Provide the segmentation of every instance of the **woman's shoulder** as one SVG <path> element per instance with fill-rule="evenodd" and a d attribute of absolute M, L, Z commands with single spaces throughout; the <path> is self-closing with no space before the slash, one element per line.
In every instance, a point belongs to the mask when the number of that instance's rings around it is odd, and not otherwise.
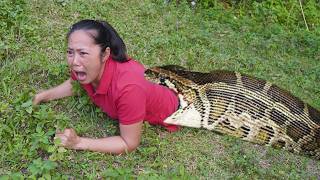
<path fill-rule="evenodd" d="M 129 58 L 128 61 L 124 62 L 119 62 L 118 65 L 120 71 L 123 71 L 144 72 L 145 68 L 144 68 L 143 64 L 138 61 L 131 58 Z"/>
<path fill-rule="evenodd" d="M 118 62 L 117 65 L 117 70 L 116 70 L 118 74 L 119 75 L 121 76 L 129 74 L 132 76 L 144 76 L 144 73 L 145 69 L 143 65 L 139 62 L 133 59 L 129 59 L 128 61 L 124 62 Z"/>
<path fill-rule="evenodd" d="M 145 69 L 143 65 L 139 62 L 135 60 L 131 59 L 129 59 L 129 61 L 121 63 L 118 63 L 117 68 L 117 84 L 123 86 L 130 84 L 132 84 L 143 85 L 145 82 L 144 73 Z"/>

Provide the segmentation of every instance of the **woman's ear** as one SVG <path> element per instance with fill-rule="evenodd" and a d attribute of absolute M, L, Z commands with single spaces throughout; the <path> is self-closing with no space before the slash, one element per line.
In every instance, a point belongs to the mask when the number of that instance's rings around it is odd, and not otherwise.
<path fill-rule="evenodd" d="M 102 56 L 102 62 L 105 62 L 109 57 L 111 52 L 109 47 L 107 47 L 103 53 Z"/>

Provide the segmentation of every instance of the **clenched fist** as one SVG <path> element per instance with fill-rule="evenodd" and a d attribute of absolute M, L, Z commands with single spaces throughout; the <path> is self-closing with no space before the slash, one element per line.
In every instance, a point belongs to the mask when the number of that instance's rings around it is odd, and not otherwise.
<path fill-rule="evenodd" d="M 58 131 L 56 132 L 55 139 L 58 138 L 61 140 L 61 144 L 59 145 L 66 147 L 66 148 L 77 149 L 77 145 L 80 141 L 80 137 L 76 134 L 75 130 L 71 128 L 67 128 L 69 129 L 66 129 L 62 132 Z"/>

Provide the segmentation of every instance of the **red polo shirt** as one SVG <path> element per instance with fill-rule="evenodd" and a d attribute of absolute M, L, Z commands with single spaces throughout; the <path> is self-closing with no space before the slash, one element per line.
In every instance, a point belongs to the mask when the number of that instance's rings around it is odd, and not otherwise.
<path fill-rule="evenodd" d="M 166 87 L 147 81 L 144 77 L 144 69 L 143 65 L 134 60 L 130 59 L 129 61 L 122 63 L 115 61 L 110 57 L 106 62 L 104 71 L 95 92 L 92 84 L 83 84 L 82 86 L 86 91 L 92 101 L 113 119 L 118 119 L 120 124 L 129 125 L 144 120 L 153 125 L 161 125 L 171 132 L 178 130 L 178 127 L 174 125 L 170 125 L 163 122 L 165 119 L 178 109 L 178 99 L 175 93 Z M 72 73 L 72 79 L 76 80 L 76 76 Z"/>

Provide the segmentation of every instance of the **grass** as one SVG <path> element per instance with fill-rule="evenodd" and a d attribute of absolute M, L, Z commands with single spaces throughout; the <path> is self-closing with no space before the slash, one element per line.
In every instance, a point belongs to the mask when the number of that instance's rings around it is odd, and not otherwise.
<path fill-rule="evenodd" d="M 106 178 L 173 179 L 225 179 L 230 178 L 245 179 L 281 179 L 318 179 L 320 175 L 320 162 L 309 158 L 282 151 L 256 145 L 201 129 L 184 128 L 176 133 L 168 133 L 162 128 L 145 124 L 141 146 L 134 153 L 118 156 L 90 152 L 67 150 L 57 147 L 51 138 L 56 128 L 73 127 L 80 135 L 92 137 L 110 136 L 118 133 L 117 123 L 111 120 L 89 102 L 87 96 L 73 97 L 32 107 L 30 101 L 34 94 L 41 89 L 46 89 L 62 82 L 68 77 L 67 66 L 65 58 L 65 35 L 70 25 L 82 18 L 106 19 L 114 26 L 127 44 L 129 55 L 148 66 L 171 64 L 179 64 L 196 71 L 211 71 L 215 69 L 225 69 L 238 71 L 268 80 L 291 92 L 318 109 L 320 109 L 320 67 L 319 36 L 314 32 L 308 32 L 304 30 L 290 31 L 277 24 L 264 25 L 247 17 L 238 17 L 228 10 L 220 9 L 192 9 L 186 5 L 165 4 L 161 1 L 150 0 L 100 1 L 79 1 L 65 0 L 43 1 L 32 0 L 25 4 L 24 18 L 18 21 L 22 24 L 18 50 L 14 50 L 9 57 L 1 59 L 0 80 L 1 101 L 0 106 L 0 173 L 3 179 L 18 177 L 43 178 L 88 179 Z"/>

